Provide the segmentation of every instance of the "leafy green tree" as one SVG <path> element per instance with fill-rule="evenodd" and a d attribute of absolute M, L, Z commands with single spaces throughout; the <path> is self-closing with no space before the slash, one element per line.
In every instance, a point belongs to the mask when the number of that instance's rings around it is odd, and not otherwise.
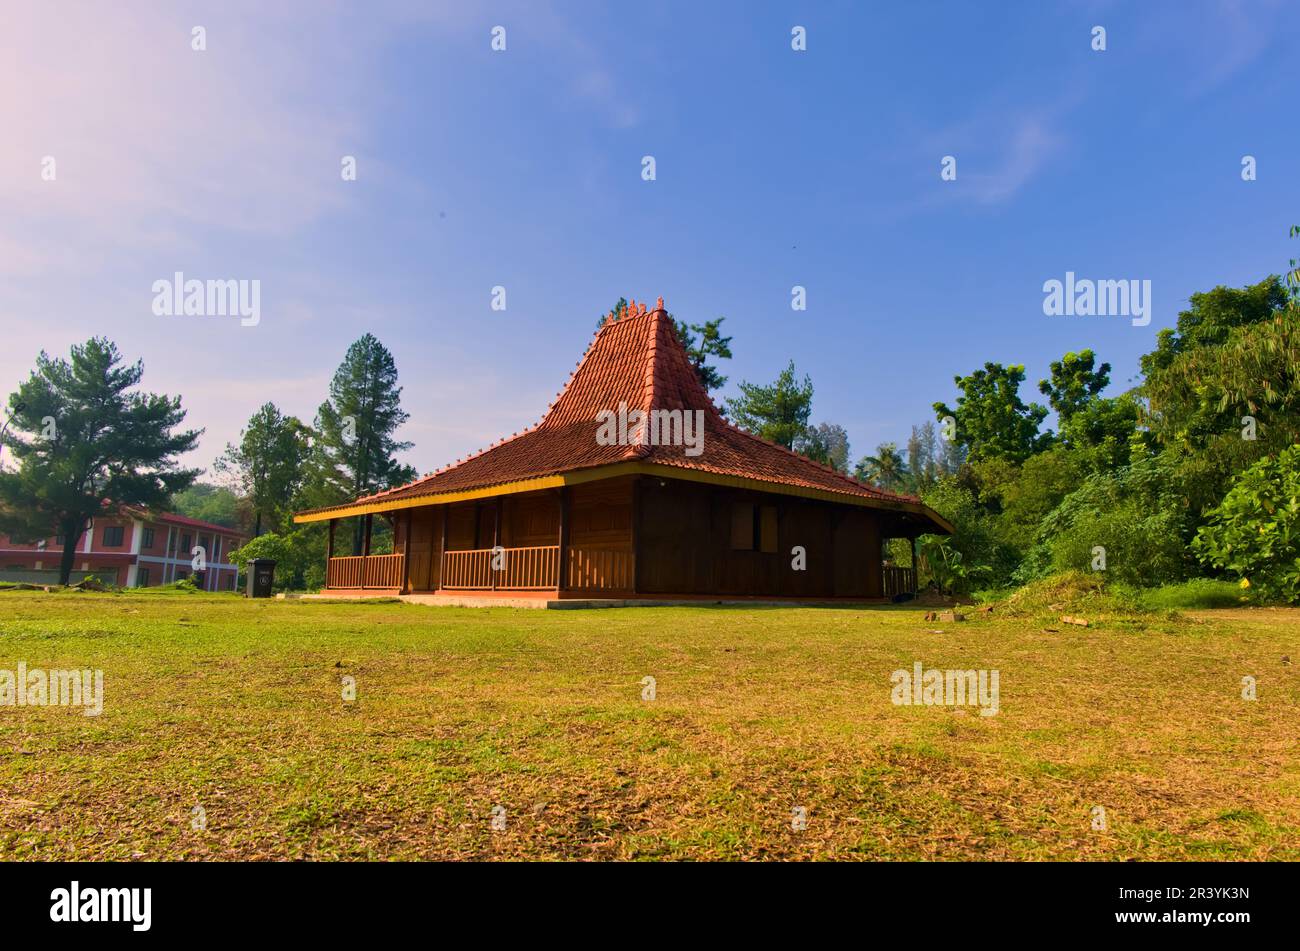
<path fill-rule="evenodd" d="M 908 474 L 907 464 L 894 442 L 879 444 L 874 455 L 862 457 L 855 467 L 854 474 L 858 480 L 873 484 L 887 491 L 894 491 L 906 485 Z"/>
<path fill-rule="evenodd" d="M 945 470 L 934 424 L 928 420 L 920 426 L 913 425 L 906 446 L 906 464 L 910 488 L 916 491 L 921 491 L 933 485 Z"/>
<path fill-rule="evenodd" d="M 310 479 L 303 495 L 310 506 L 334 504 L 408 483 L 417 477 L 416 469 L 398 462 L 395 455 L 412 447 L 412 443 L 397 440 L 394 433 L 410 416 L 400 406 L 401 387 L 397 385 L 397 370 L 391 353 L 372 335 L 367 333 L 351 345 L 331 381 L 329 398 L 319 407 L 316 417 Z M 363 531 L 359 524 L 354 527 L 353 551 L 360 553 Z"/>
<path fill-rule="evenodd" d="M 275 532 L 281 530 L 293 499 L 305 479 L 309 432 L 296 417 L 283 415 L 273 403 L 267 402 L 256 411 L 242 431 L 238 446 L 228 444 L 224 453 L 216 462 L 214 468 L 219 472 L 229 474 L 250 501 L 254 512 L 254 536 L 261 535 L 264 519 Z"/>
<path fill-rule="evenodd" d="M 1097 398 L 1089 401 L 1063 421 L 1059 441 L 1076 452 L 1078 459 L 1084 463 L 1083 469 L 1087 472 L 1109 471 L 1129 465 L 1132 460 L 1132 449 L 1135 439 L 1145 441 L 1145 436 L 1137 432 L 1142 410 L 1141 404 L 1132 392 L 1112 398 Z"/>
<path fill-rule="evenodd" d="M 228 487 L 201 482 L 196 482 L 189 487 L 173 496 L 169 506 L 172 511 L 185 516 L 240 530 L 250 530 L 253 522 L 251 505 Z"/>
<path fill-rule="evenodd" d="M 1157 585 L 1186 579 L 1194 567 L 1186 548 L 1195 526 L 1195 516 L 1188 504 L 1185 480 L 1167 458 L 1158 456 L 1140 460 L 1121 470 L 1091 474 L 1040 522 L 1037 543 L 1017 572 L 1017 580 L 1026 581 L 1047 573 L 1074 570 L 1092 571 L 1098 548 L 1104 549 L 1106 577 L 1138 585 Z"/>
<path fill-rule="evenodd" d="M 1300 311 L 1293 305 L 1281 279 L 1275 276 L 1239 290 L 1222 287 L 1190 297 L 1191 307 L 1180 314 L 1175 328 L 1160 331 L 1156 350 L 1141 358 L 1145 379 L 1140 390 L 1147 403 L 1144 419 L 1156 447 L 1172 455 L 1193 482 L 1193 506 L 1199 510 L 1217 504 L 1235 475 L 1257 461 L 1300 441 Z"/>
<path fill-rule="evenodd" d="M 955 533 L 943 546 L 947 553 L 941 563 L 949 569 L 947 576 L 942 574 L 931 548 L 933 536 L 923 536 L 917 541 L 923 569 L 942 586 L 965 593 L 978 585 L 1003 583 L 1017 565 L 1017 552 L 1000 542 L 995 518 L 979 500 L 968 483 L 955 476 L 944 476 L 921 495 L 922 501 L 953 525 Z M 957 552 L 961 557 L 953 559 L 950 552 Z"/>
<path fill-rule="evenodd" d="M 731 338 L 722 336 L 720 327 L 725 318 L 720 317 L 702 324 L 688 324 L 684 321 L 679 321 L 670 313 L 668 317 L 679 340 L 682 344 L 699 381 L 707 393 L 723 388 L 727 380 L 716 367 L 708 362 L 710 358 L 732 359 L 730 346 Z M 629 303 L 625 297 L 620 297 L 612 310 L 598 318 L 597 328 L 603 327 L 607 322 L 620 320 L 625 314 Z"/>
<path fill-rule="evenodd" d="M 104 338 L 94 338 L 72 347 L 70 361 L 40 353 L 35 370 L 8 399 L 13 424 L 2 440 L 19 464 L 17 470 L 0 472 L 0 528 L 19 537 L 45 537 L 53 526 L 65 540 L 60 565 L 60 584 L 68 583 L 78 540 L 96 515 L 116 512 L 121 506 L 164 507 L 173 494 L 192 484 L 199 470 L 181 468 L 176 457 L 193 449 L 202 430 L 177 430 L 186 417 L 179 398 L 135 391 L 144 373 L 141 361 L 126 367 L 114 343 Z"/>
<path fill-rule="evenodd" d="M 1047 408 L 1035 403 L 1026 405 L 1019 396 L 1019 387 L 1026 377 L 1023 365 L 1005 366 L 987 361 L 983 368 L 965 377 L 953 377 L 960 392 L 955 410 L 942 402 L 932 404 L 939 421 L 951 416 L 956 422 L 955 441 L 966 449 L 972 462 L 982 458 L 1001 457 L 1020 462 L 1049 442 L 1039 434 L 1039 427 L 1048 412 Z"/>
<path fill-rule="evenodd" d="M 716 367 L 708 363 L 710 357 L 729 359 L 733 356 L 729 346 L 732 338 L 721 336 L 720 326 L 725 318 L 721 317 L 703 324 L 688 324 L 677 321 L 669 315 L 679 339 L 686 351 L 696 375 L 706 392 L 712 392 L 724 386 L 727 380 Z"/>
<path fill-rule="evenodd" d="M 1050 378 L 1039 382 L 1039 391 L 1049 398 L 1049 403 L 1063 423 L 1092 402 L 1109 383 L 1110 364 L 1102 363 L 1098 368 L 1095 364 L 1095 354 L 1091 349 L 1087 349 L 1077 352 L 1067 352 L 1061 360 L 1050 363 Z"/>
<path fill-rule="evenodd" d="M 276 591 L 291 590 L 300 586 L 300 580 L 307 567 L 308 549 L 291 535 L 282 535 L 275 532 L 266 532 L 251 539 L 243 546 L 231 552 L 229 556 L 231 563 L 236 565 L 241 574 L 246 574 L 247 564 L 251 559 L 269 559 L 276 562 L 275 575 L 273 587 Z"/>
<path fill-rule="evenodd" d="M 804 434 L 795 440 L 794 450 L 808 458 L 847 474 L 848 469 L 849 447 L 847 430 L 838 424 L 824 422 L 807 428 Z"/>
<path fill-rule="evenodd" d="M 795 440 L 806 433 L 811 407 L 813 388 L 811 379 L 806 374 L 801 382 L 797 380 L 794 363 L 792 359 L 772 385 L 765 386 L 742 381 L 739 385 L 741 396 L 726 400 L 728 412 L 736 424 L 749 432 L 792 450 Z"/>
<path fill-rule="evenodd" d="M 1192 544 L 1193 551 L 1203 563 L 1234 574 L 1265 597 L 1300 602 L 1300 446 L 1292 446 L 1278 454 L 1258 461 L 1237 478 L 1219 506 L 1210 512 L 1207 524 L 1202 526 Z"/>

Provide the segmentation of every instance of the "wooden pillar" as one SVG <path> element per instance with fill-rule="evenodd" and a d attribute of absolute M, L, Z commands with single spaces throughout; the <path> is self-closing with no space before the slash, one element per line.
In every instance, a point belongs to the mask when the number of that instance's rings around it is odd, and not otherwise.
<path fill-rule="evenodd" d="M 441 521 L 441 533 L 439 553 L 439 564 L 438 589 L 443 589 L 446 565 L 446 557 L 449 514 L 450 508 L 447 504 L 440 507 Z"/>
<path fill-rule="evenodd" d="M 495 500 L 494 517 L 493 549 L 501 546 L 502 532 L 502 526 L 501 522 L 503 511 L 502 496 L 497 496 Z M 491 573 L 492 580 L 491 585 L 494 591 L 497 587 L 498 576 L 500 572 L 493 569 Z M 502 553 L 502 567 L 505 568 L 504 553 Z M 497 556 L 494 551 L 493 558 Z"/>
<path fill-rule="evenodd" d="M 403 558 L 400 589 L 400 594 L 407 594 L 411 592 L 410 579 L 410 556 L 413 509 L 407 508 L 404 513 L 402 554 Z"/>
<path fill-rule="evenodd" d="M 569 544 L 569 489 L 566 485 L 559 489 L 559 504 L 560 510 L 559 519 L 558 556 L 557 581 L 557 592 L 563 590 L 568 587 L 568 561 L 567 557 Z"/>
<path fill-rule="evenodd" d="M 336 519 L 330 519 L 328 523 L 327 548 L 326 583 L 327 588 L 331 587 L 331 569 L 335 548 L 335 541 Z"/>
<path fill-rule="evenodd" d="M 640 476 L 635 476 L 632 481 L 631 520 L 632 544 L 632 594 L 638 593 L 640 588 L 639 575 L 641 564 L 640 552 L 641 492 L 642 480 Z"/>
<path fill-rule="evenodd" d="M 361 588 L 367 587 L 367 579 L 368 557 L 371 551 L 372 532 L 373 522 L 373 514 L 366 514 L 363 520 L 363 543 L 361 569 Z"/>
<path fill-rule="evenodd" d="M 917 563 L 916 546 L 915 536 L 909 538 L 909 542 L 911 555 L 912 579 L 912 593 L 918 593 L 919 585 L 919 568 Z"/>

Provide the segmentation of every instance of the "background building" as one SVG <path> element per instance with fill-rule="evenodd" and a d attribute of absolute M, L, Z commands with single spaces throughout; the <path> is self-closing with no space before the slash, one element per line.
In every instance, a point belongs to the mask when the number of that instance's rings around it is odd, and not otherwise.
<path fill-rule="evenodd" d="M 174 514 L 125 510 L 114 516 L 97 517 L 78 540 L 72 583 L 92 574 L 107 583 L 128 587 L 147 587 L 170 583 L 195 573 L 193 548 L 201 546 L 206 566 L 200 586 L 207 591 L 235 591 L 238 571 L 228 560 L 229 553 L 247 541 L 247 535 L 227 527 Z M 64 542 L 63 537 L 54 535 L 38 540 L 16 540 L 0 533 L 0 580 L 57 583 Z"/>

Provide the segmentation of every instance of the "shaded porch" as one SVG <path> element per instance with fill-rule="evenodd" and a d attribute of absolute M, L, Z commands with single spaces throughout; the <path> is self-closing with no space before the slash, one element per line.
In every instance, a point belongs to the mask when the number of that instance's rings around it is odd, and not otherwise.
<path fill-rule="evenodd" d="M 914 538 L 916 527 L 898 513 L 873 513 L 805 500 L 634 475 L 524 493 L 428 504 L 361 516 L 361 554 L 335 554 L 336 519 L 330 520 L 326 591 L 331 594 L 513 596 L 547 595 L 565 599 L 729 596 L 882 600 L 916 591 L 915 556 L 910 566 L 891 564 L 882 557 L 881 544 L 894 535 Z M 391 529 L 392 552 L 375 553 L 371 549 L 376 515 Z M 808 549 L 807 569 L 789 570 L 793 544 Z"/>

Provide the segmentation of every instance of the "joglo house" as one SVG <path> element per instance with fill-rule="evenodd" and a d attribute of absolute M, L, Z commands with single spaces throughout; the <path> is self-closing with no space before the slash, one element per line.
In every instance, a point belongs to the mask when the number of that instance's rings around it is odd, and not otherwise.
<path fill-rule="evenodd" d="M 554 403 L 536 425 L 410 484 L 330 507 L 298 512 L 295 522 L 329 521 L 326 596 L 406 595 L 421 600 L 492 598 L 563 600 L 675 600 L 872 601 L 916 591 L 915 568 L 886 564 L 884 543 L 929 534 L 952 534 L 952 525 L 913 497 L 884 492 L 745 432 L 726 421 L 700 384 L 660 299 L 652 309 L 637 304 L 603 324 Z M 361 553 L 336 555 L 337 522 L 361 518 Z M 393 553 L 370 552 L 375 516 L 389 521 Z"/>

